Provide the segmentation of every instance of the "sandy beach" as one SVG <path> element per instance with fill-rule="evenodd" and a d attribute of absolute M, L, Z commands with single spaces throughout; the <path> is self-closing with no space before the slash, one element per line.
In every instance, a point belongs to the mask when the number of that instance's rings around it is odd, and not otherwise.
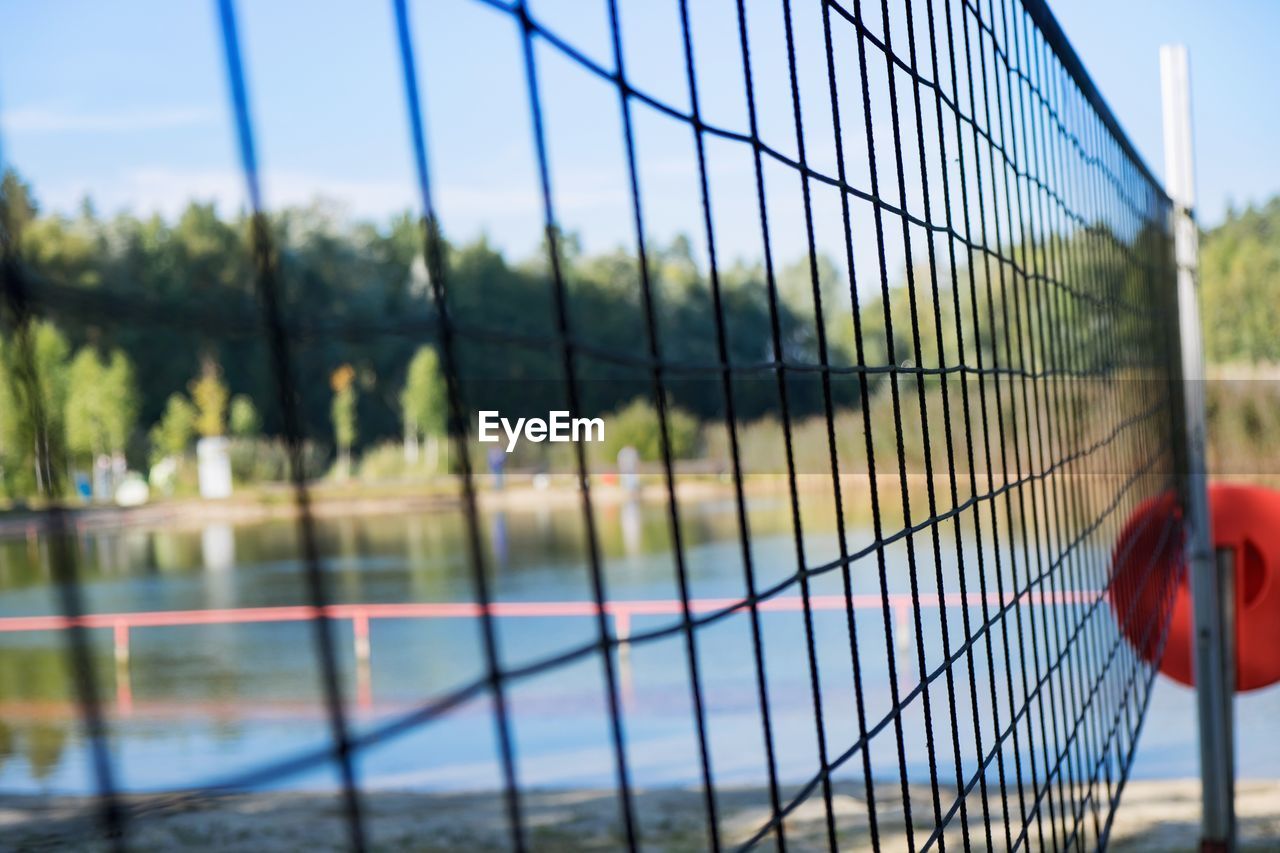
<path fill-rule="evenodd" d="M 275 853 L 279 851 L 339 851 L 347 848 L 341 803 L 333 794 L 274 793 L 252 795 L 133 797 L 126 803 L 130 815 L 128 849 L 140 851 L 221 850 L 236 853 Z M 495 851 L 508 849 L 502 799 L 491 794 L 432 794 L 381 792 L 366 795 L 367 826 L 374 851 Z M 1194 780 L 1130 782 L 1126 787 L 1113 826 L 1109 849 L 1120 851 L 1196 851 L 1200 789 Z M 622 848 L 615 801 L 610 791 L 528 791 L 524 801 L 529 844 L 536 851 L 610 851 Z M 95 832 L 91 800 L 80 798 L 7 798 L 0 799 L 0 848 L 26 850 L 107 850 L 108 846 Z M 701 792 L 687 789 L 638 790 L 635 799 L 644 850 L 675 852 L 707 849 Z M 1280 781 L 1246 781 L 1239 783 L 1237 805 L 1242 850 L 1280 850 Z M 746 843 L 765 822 L 769 811 L 764 791 L 757 789 L 728 789 L 718 792 L 722 844 L 728 849 Z M 837 784 L 833 798 L 841 850 L 871 850 L 870 828 L 861 786 Z M 798 808 L 785 821 L 789 850 L 827 850 L 824 807 L 820 796 L 813 796 Z M 899 850 L 908 847 L 900 801 L 891 785 L 876 791 L 880 849 Z M 912 800 L 927 813 L 916 817 L 915 845 L 920 846 L 933 826 L 928 788 L 913 789 Z M 988 848 L 980 815 L 970 814 L 972 849 Z M 996 802 L 992 802 L 993 849 L 1006 849 Z M 944 840 L 951 850 L 965 849 L 958 819 Z M 769 837 L 756 849 L 773 849 Z M 1094 845 L 1091 829 L 1085 837 L 1086 846 Z M 1038 838 L 1022 849 L 1039 849 Z"/>

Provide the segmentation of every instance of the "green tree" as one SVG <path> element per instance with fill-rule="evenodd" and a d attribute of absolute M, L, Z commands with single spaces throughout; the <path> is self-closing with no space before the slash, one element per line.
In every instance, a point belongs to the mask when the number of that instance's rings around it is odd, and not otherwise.
<path fill-rule="evenodd" d="M 13 396 L 5 342 L 0 338 L 0 490 L 8 497 L 17 497 L 10 479 L 21 459 L 20 432 L 20 414 L 17 410 Z"/>
<path fill-rule="evenodd" d="M 7 240 L 21 241 L 27 229 L 37 218 L 38 209 L 29 184 L 22 180 L 14 170 L 6 169 L 0 181 L 0 231 Z"/>
<path fill-rule="evenodd" d="M 134 367 L 129 358 L 121 350 L 113 350 L 103 375 L 104 383 L 110 402 L 104 413 L 106 441 L 112 452 L 123 452 L 137 423 L 139 402 Z"/>
<path fill-rule="evenodd" d="M 358 438 L 357 413 L 357 391 L 355 385 L 355 370 L 348 364 L 344 364 L 331 374 L 331 385 L 333 392 L 331 412 L 335 440 L 339 453 L 339 476 L 344 479 L 349 478 L 351 467 L 351 449 Z"/>
<path fill-rule="evenodd" d="M 203 437 L 218 437 L 226 434 L 226 420 L 229 392 L 222 379 L 221 370 L 215 361 L 207 358 L 204 362 L 201 375 L 190 384 L 190 393 L 198 414 L 196 424 L 197 429 Z"/>
<path fill-rule="evenodd" d="M 642 460 L 653 461 L 661 459 L 661 431 L 657 409 L 646 399 L 641 397 L 636 399 L 615 413 L 604 416 L 605 434 L 602 450 L 605 455 L 604 464 L 611 465 L 623 447 L 630 446 L 635 448 Z M 674 459 L 689 458 L 697 448 L 700 432 L 698 422 L 691 415 L 672 405 L 667 405 L 667 430 L 671 453 Z"/>
<path fill-rule="evenodd" d="M 101 415 L 104 403 L 103 368 L 96 352 L 87 347 L 80 350 L 73 359 L 68 370 L 68 391 L 66 411 L 68 449 L 75 455 L 92 457 L 107 452 L 107 443 L 103 434 L 103 427 Z"/>
<path fill-rule="evenodd" d="M 257 410 L 252 401 L 247 395 L 235 395 L 230 402 L 229 419 L 231 434 L 239 438 L 254 438 L 261 432 L 261 420 Z"/>
<path fill-rule="evenodd" d="M 195 437 L 197 430 L 198 411 L 183 394 L 175 393 L 168 398 L 162 418 L 152 429 L 150 437 L 154 458 L 159 459 L 171 456 L 180 456 L 186 453 Z"/>
<path fill-rule="evenodd" d="M 66 450 L 65 411 L 67 396 L 67 363 L 69 347 L 63 334 L 49 322 L 41 320 L 24 325 L 7 343 L 0 355 L 0 361 L 5 361 L 7 377 L 0 421 L 0 446 L 5 449 L 7 460 L 5 471 L 8 492 L 14 496 L 55 495 L 61 489 Z"/>
<path fill-rule="evenodd" d="M 1250 207 L 1242 212 L 1231 212 L 1223 224 L 1203 235 L 1200 259 L 1201 299 L 1205 337 L 1205 356 L 1210 363 L 1280 363 L 1280 301 L 1276 297 L 1280 281 L 1280 196 L 1259 207 Z"/>
<path fill-rule="evenodd" d="M 420 440 L 426 438 L 430 449 L 427 454 L 430 466 L 435 466 L 437 441 L 447 430 L 447 410 L 445 381 L 439 367 L 438 358 L 434 349 L 424 346 L 417 351 L 409 365 L 405 386 L 400 397 L 404 425 L 406 462 L 413 463 L 417 461 Z"/>
<path fill-rule="evenodd" d="M 85 456 L 123 452 L 136 422 L 138 405 L 132 365 L 126 355 L 118 350 L 113 351 L 105 365 L 94 348 L 84 347 L 76 355 L 69 366 L 66 416 L 68 449 L 74 454 Z"/>

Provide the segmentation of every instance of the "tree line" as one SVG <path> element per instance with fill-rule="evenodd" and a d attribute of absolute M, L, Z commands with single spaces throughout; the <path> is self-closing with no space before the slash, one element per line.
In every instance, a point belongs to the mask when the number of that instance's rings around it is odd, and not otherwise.
<path fill-rule="evenodd" d="M 466 412 L 495 408 L 510 417 L 538 417 L 569 406 L 566 364 L 572 364 L 578 416 L 624 412 L 640 397 L 652 407 L 656 365 L 670 406 L 696 422 L 718 421 L 725 411 L 724 362 L 736 415 L 742 422 L 777 416 L 783 391 L 793 419 L 822 414 L 827 400 L 816 366 L 826 351 L 832 405 L 846 409 L 860 402 L 860 369 L 977 362 L 1030 368 L 1050 355 L 1011 343 L 1013 310 L 1065 325 L 1094 365 L 1116 357 L 1101 338 L 1108 318 L 1085 300 L 1014 302 L 1030 291 L 1008 263 L 964 256 L 955 272 L 915 260 L 911 281 L 896 279 L 883 297 L 875 281 L 859 287 L 856 330 L 848 273 L 824 255 L 780 264 L 772 276 L 758 263 L 724 263 L 712 282 L 687 238 L 649 242 L 645 280 L 634 252 L 622 249 L 587 256 L 572 235 L 556 234 L 559 281 L 542 252 L 513 261 L 482 237 L 465 245 L 445 245 L 444 287 L 455 334 L 459 386 Z M 10 170 L 0 183 L 0 201 L 39 319 L 30 326 L 36 372 L 67 461 L 73 468 L 103 454 L 123 456 L 135 470 L 188 450 L 196 435 L 280 436 L 282 421 L 268 347 L 260 322 L 246 215 L 221 216 L 213 205 L 192 202 L 176 218 L 100 215 L 88 200 L 74 216 L 41 211 L 28 185 Z M 318 459 L 349 469 L 352 456 L 389 442 L 403 442 L 406 457 L 437 452 L 432 441 L 445 431 L 445 397 L 436 336 L 439 328 L 418 220 L 406 213 L 379 225 L 353 221 L 319 202 L 276 212 L 270 222 L 278 257 L 280 291 L 305 436 Z M 1151 277 L 1120 251 L 1074 251 L 1074 268 L 1061 271 L 1109 298 L 1141 299 Z M 29 494 L 39 483 L 19 399 L 0 408 L 0 458 L 9 495 Z M 0 332 L 0 394 L 14 391 L 15 344 L 9 323 Z M 1018 246 L 1000 252 L 1029 269 L 1057 263 L 1046 247 Z M 1133 358 L 1141 358 L 1145 332 L 1120 333 Z M 1159 244 L 1154 235 L 1140 235 L 1132 242 L 1141 258 Z M 780 361 L 801 367 L 786 372 L 782 390 L 773 369 Z M 966 340 L 958 341 L 951 315 L 959 307 Z M 879 369 L 867 377 L 872 393 L 885 379 Z M 1072 237 L 1107 245 L 1106 234 Z M 946 332 L 935 334 L 935 312 Z"/>
<path fill-rule="evenodd" d="M 275 437 L 283 428 L 269 352 L 259 324 L 247 217 L 221 217 L 213 205 L 192 202 L 174 220 L 123 213 L 102 217 L 87 200 L 75 216 L 42 212 L 28 184 L 10 170 L 0 184 L 0 199 L 40 318 L 30 325 L 40 383 L 56 422 L 49 425 L 73 468 L 98 455 L 123 455 L 134 469 L 187 450 L 196 436 L 251 431 Z M 352 452 L 416 432 L 423 440 L 443 432 L 445 409 L 437 354 L 437 320 L 424 261 L 420 222 L 405 213 L 382 226 L 350 221 L 321 202 L 273 214 L 271 224 L 278 249 L 282 299 L 298 381 L 295 389 L 307 438 L 343 460 Z M 464 402 L 469 411 L 490 407 L 520 418 L 567 406 L 552 279 L 544 256 L 513 262 L 482 238 L 470 244 L 446 247 L 449 309 L 459 331 L 458 357 Z M 569 234 L 559 239 L 582 414 L 595 416 L 624 408 L 653 387 L 645 341 L 647 323 L 634 256 L 622 250 L 585 258 Z M 765 367 L 771 359 L 774 322 L 785 359 L 816 361 L 811 269 L 806 261 L 780 269 L 772 302 L 760 267 L 737 263 L 720 274 L 725 343 L 731 362 L 744 366 L 737 393 L 738 414 L 748 420 L 776 409 L 776 387 Z M 713 417 L 719 405 L 706 393 L 719 357 L 712 296 L 688 240 L 679 237 L 649 256 L 661 359 L 689 369 L 666 382 L 672 405 L 698 417 Z M 0 411 L 0 454 L 10 495 L 35 490 L 31 426 L 18 399 Z M 822 258 L 817 273 L 830 306 L 849 301 L 835 266 Z M 817 412 L 822 400 L 814 382 L 797 382 L 791 405 L 797 416 Z M 15 341 L 8 325 L 0 328 L 4 389 L 14 389 Z M 828 341 L 832 360 L 854 359 L 852 336 Z M 871 317 L 865 330 L 868 350 L 884 353 L 881 326 Z"/>

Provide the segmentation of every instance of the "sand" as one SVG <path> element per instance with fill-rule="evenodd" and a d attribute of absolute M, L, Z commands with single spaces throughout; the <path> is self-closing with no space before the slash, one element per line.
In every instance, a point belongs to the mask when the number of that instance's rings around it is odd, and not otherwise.
<path fill-rule="evenodd" d="M 340 851 L 348 847 L 341 802 L 332 794 L 277 792 L 253 795 L 136 797 L 129 799 L 128 850 L 179 851 L 212 850 L 249 853 Z M 508 849 L 503 800 L 491 794 L 434 794 L 379 792 L 364 797 L 371 848 L 384 851 L 483 851 Z M 1121 851 L 1195 851 L 1198 837 L 1198 784 L 1193 781 L 1136 781 L 1126 786 L 1113 826 L 1109 849 Z M 524 802 L 530 847 L 542 851 L 610 851 L 623 847 L 614 796 L 600 791 L 527 791 Z M 0 848 L 26 850 L 110 850 L 96 833 L 91 800 L 80 798 L 0 797 Z M 636 792 L 636 810 L 646 851 L 695 851 L 707 848 L 703 801 L 700 791 L 660 789 Z M 1243 781 L 1238 786 L 1237 806 L 1242 850 L 1280 850 L 1280 782 Z M 749 840 L 770 815 L 764 791 L 755 789 L 720 790 L 717 801 L 723 845 L 730 850 Z M 842 784 L 835 787 L 833 801 L 841 850 L 871 849 L 867 811 L 860 786 Z M 788 848 L 798 851 L 827 849 L 825 811 L 821 798 L 815 795 L 798 807 L 786 820 Z M 892 786 L 877 790 L 880 846 L 885 851 L 907 849 L 901 804 Z M 933 824 L 928 788 L 911 791 L 917 809 L 915 846 L 921 846 Z M 970 843 L 975 850 L 987 850 L 987 840 L 974 796 Z M 1083 822 L 1079 850 L 1095 847 L 1092 809 Z M 994 850 L 1006 849 L 998 805 L 993 801 Z M 958 818 L 944 840 L 949 850 L 965 849 Z M 1025 849 L 1052 847 L 1046 814 L 1044 845 L 1034 831 Z M 770 835 L 756 849 L 774 849 Z"/>

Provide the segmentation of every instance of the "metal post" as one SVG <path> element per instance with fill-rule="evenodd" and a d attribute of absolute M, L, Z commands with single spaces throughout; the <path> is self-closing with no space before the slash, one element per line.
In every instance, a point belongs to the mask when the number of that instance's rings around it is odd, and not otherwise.
<path fill-rule="evenodd" d="M 1234 709 L 1237 669 L 1236 661 L 1237 597 L 1237 580 L 1234 549 L 1222 548 L 1216 552 L 1219 587 L 1219 598 L 1222 608 L 1224 693 L 1221 697 L 1221 718 L 1225 727 L 1227 780 L 1226 849 L 1234 849 L 1236 837 L 1236 817 L 1234 807 L 1236 761 L 1234 731 Z"/>
<path fill-rule="evenodd" d="M 1187 556 L 1193 603 L 1195 639 L 1193 659 L 1198 705 L 1202 790 L 1202 850 L 1233 850 L 1233 743 L 1230 723 L 1232 686 L 1227 670 L 1227 609 L 1235 603 L 1223 597 L 1222 582 L 1215 559 L 1210 528 L 1205 451 L 1204 367 L 1197 288 L 1198 238 L 1193 212 L 1195 199 L 1188 62 L 1184 45 L 1161 47 L 1163 119 L 1167 191 L 1174 203 L 1173 221 L 1177 267 L 1178 305 L 1185 409 L 1186 461 L 1183 483 Z"/>

